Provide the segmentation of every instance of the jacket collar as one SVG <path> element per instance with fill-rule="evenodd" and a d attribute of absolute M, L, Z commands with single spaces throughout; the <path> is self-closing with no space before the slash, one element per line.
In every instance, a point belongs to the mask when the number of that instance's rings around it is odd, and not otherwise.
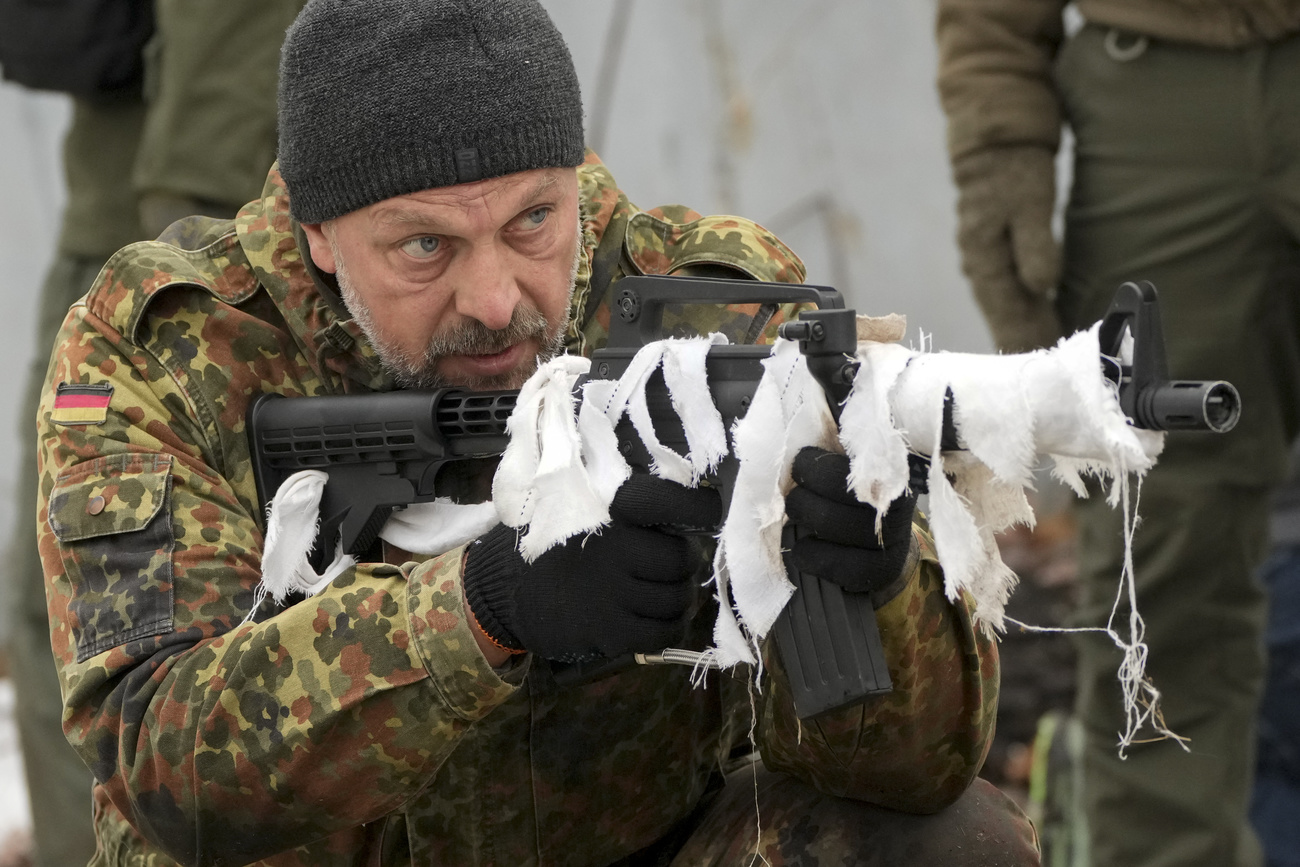
<path fill-rule="evenodd" d="M 343 304 L 335 285 L 312 263 L 301 227 L 290 217 L 288 193 L 277 166 L 272 167 L 260 198 L 249 203 L 236 217 L 236 234 L 247 258 L 258 279 L 284 317 L 290 333 L 312 367 L 330 392 L 385 391 L 395 387 L 390 376 L 384 371 L 375 352 Z"/>

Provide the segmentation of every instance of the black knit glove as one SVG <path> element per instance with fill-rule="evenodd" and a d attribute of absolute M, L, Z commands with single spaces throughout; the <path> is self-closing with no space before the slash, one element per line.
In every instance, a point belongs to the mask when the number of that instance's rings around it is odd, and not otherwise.
<path fill-rule="evenodd" d="M 694 545 L 679 532 L 717 527 L 722 511 L 716 490 L 691 489 L 645 474 L 635 474 L 620 487 L 611 506 L 612 523 L 597 534 L 573 538 L 526 565 L 517 551 L 517 531 L 501 524 L 473 543 L 467 553 L 464 574 L 465 597 L 480 626 L 495 642 L 512 651 L 528 650 L 551 660 L 575 661 L 662 650 L 682 638 L 693 599 L 692 578 L 703 563 Z"/>
<path fill-rule="evenodd" d="M 1061 251 L 1050 229 L 1056 200 L 1055 155 L 1049 148 L 1028 145 L 992 147 L 962 156 L 954 162 L 954 176 L 958 189 L 958 237 L 962 266 L 999 349 L 1004 352 L 1022 352 L 1052 345 L 1062 336 L 1062 325 L 1052 298 L 1061 273 Z"/>
<path fill-rule="evenodd" d="M 873 592 L 877 607 L 897 593 L 912 543 L 911 525 L 915 506 L 915 496 L 906 493 L 894 501 L 885 515 L 879 538 L 875 528 L 877 512 L 873 507 L 858 501 L 848 487 L 849 458 L 812 446 L 799 451 L 791 471 L 796 485 L 786 497 L 786 513 L 795 530 L 795 540 L 792 547 L 795 563 L 802 573 L 832 581 L 849 592 Z"/>

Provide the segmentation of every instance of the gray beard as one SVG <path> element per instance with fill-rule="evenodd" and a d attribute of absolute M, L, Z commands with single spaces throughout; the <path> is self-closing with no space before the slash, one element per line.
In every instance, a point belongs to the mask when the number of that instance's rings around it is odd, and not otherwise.
<path fill-rule="evenodd" d="M 535 309 L 516 306 L 511 319 L 504 329 L 494 330 L 473 319 L 446 333 L 435 335 L 420 357 L 408 358 L 380 331 L 368 306 L 361 300 L 332 234 L 327 237 L 335 260 L 337 282 L 346 307 L 376 352 L 383 368 L 400 388 L 423 389 L 457 386 L 479 391 L 519 388 L 545 362 L 561 354 L 564 347 L 565 328 L 582 253 L 582 235 L 580 218 L 577 245 L 569 279 L 569 290 L 564 309 L 567 317 L 558 323 L 549 323 L 543 314 Z M 467 381 L 450 382 L 436 370 L 439 364 L 446 356 L 496 354 L 526 339 L 536 339 L 540 347 L 538 355 L 515 370 L 492 376 L 472 377 Z"/>

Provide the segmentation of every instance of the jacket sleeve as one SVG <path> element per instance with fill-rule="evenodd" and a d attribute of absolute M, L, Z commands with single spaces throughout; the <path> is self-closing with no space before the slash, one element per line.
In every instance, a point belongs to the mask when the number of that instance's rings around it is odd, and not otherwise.
<path fill-rule="evenodd" d="M 465 621 L 460 586 L 460 549 L 413 567 L 360 563 L 322 592 L 272 614 L 269 602 L 246 624 L 260 576 L 261 529 L 213 445 L 215 426 L 237 422 L 211 417 L 161 364 L 80 307 L 74 307 L 59 338 L 38 420 L 41 449 L 40 549 L 46 575 L 53 648 L 64 695 L 64 731 L 116 807 L 138 830 L 183 864 L 245 863 L 381 817 L 409 799 L 432 777 L 466 730 L 514 692 L 482 658 Z M 99 387 L 97 400 L 56 395 L 60 382 Z"/>
<path fill-rule="evenodd" d="M 927 530 L 919 522 L 913 529 L 921 552 L 903 591 L 875 612 L 893 685 L 891 693 L 870 697 L 858 704 L 801 721 L 796 718 L 784 670 L 770 639 L 763 650 L 768 678 L 759 726 L 760 749 L 766 766 L 804 779 L 826 794 L 871 802 L 893 809 L 916 813 L 932 813 L 952 803 L 972 782 L 983 763 L 993 736 L 998 690 L 998 659 L 995 645 L 973 622 L 971 605 L 965 597 L 949 603 L 945 595 L 942 574 Z"/>
<path fill-rule="evenodd" d="M 954 162 L 966 154 L 989 147 L 1005 145 L 1038 145 L 1054 151 L 1059 143 L 1062 112 L 1052 79 L 1052 63 L 1063 37 L 1063 0 L 939 0 L 936 27 L 939 55 L 938 87 L 941 103 L 948 120 L 948 149 Z"/>

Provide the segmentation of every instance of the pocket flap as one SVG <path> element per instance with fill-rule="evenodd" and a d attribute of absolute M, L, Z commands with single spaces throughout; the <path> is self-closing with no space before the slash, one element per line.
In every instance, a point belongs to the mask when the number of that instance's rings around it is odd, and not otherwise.
<path fill-rule="evenodd" d="M 166 502 L 173 458 L 169 455 L 153 454 L 120 454 L 102 457 L 76 465 L 58 476 L 50 498 L 49 521 L 52 530 L 60 542 L 65 543 L 144 529 Z"/>

